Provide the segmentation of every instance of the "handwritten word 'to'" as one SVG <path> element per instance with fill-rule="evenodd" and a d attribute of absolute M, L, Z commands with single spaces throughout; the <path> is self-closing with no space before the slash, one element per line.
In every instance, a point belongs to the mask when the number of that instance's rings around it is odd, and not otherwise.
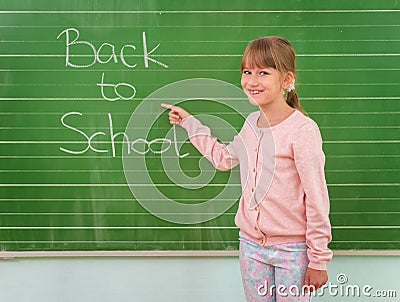
<path fill-rule="evenodd" d="M 104 73 L 103 71 L 102 76 L 101 82 L 96 85 L 101 87 L 101 94 L 104 99 L 108 101 L 125 100 L 130 100 L 134 98 L 136 94 L 136 88 L 132 85 L 128 83 L 123 83 L 114 84 L 104 83 Z M 106 96 L 104 89 L 104 87 L 112 87 L 117 97 L 110 97 Z M 118 89 L 119 87 L 123 87 L 127 88 L 131 90 L 131 94 L 127 97 L 125 97 L 121 94 L 119 93 Z"/>

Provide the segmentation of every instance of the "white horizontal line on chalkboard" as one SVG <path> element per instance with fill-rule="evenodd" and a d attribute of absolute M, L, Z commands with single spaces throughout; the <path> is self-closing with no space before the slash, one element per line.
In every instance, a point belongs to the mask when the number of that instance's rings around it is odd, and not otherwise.
<path fill-rule="evenodd" d="M 338 68 L 336 69 L 297 69 L 297 72 L 325 72 L 330 71 L 334 72 L 347 71 L 399 71 L 400 68 Z M 187 71 L 196 72 L 231 72 L 240 73 L 239 69 L 185 69 L 173 69 L 169 68 L 168 70 L 159 70 L 156 72 L 189 72 Z M 0 72 L 66 72 L 66 69 L 5 69 L 0 69 Z M 73 70 L 69 69 L 68 72 L 80 72 L 78 73 L 86 72 L 90 73 L 107 72 L 126 72 L 126 69 L 103 69 L 89 70 L 85 69 L 81 70 Z M 146 72 L 146 70 L 142 69 L 136 69 L 135 72 Z M 302 83 L 301 85 L 312 85 L 314 84 L 310 84 Z M 337 84 L 342 86 L 342 83 Z M 368 85 L 367 83 L 363 85 Z M 7 84 L 3 84 L 4 86 Z M 316 85 L 320 84 L 315 84 Z"/>
<path fill-rule="evenodd" d="M 0 11 L 0 14 L 168 14 L 186 14 L 190 13 L 199 14 L 210 14 L 233 13 L 233 14 L 240 13 L 240 14 L 247 13 L 372 13 L 376 13 L 381 12 L 385 13 L 400 12 L 400 10 L 394 9 L 390 10 L 386 9 L 350 9 L 348 10 L 138 10 L 134 11 L 130 10 L 120 11 L 115 10 L 105 11 L 97 11 L 93 10 L 89 11 L 71 10 L 53 10 L 55 11 L 47 10 L 33 10 L 35 11 L 27 10 L 8 10 Z"/>
<path fill-rule="evenodd" d="M 398 197 L 368 197 L 370 198 L 364 197 L 344 197 L 340 198 L 330 198 L 331 201 L 368 201 L 381 200 L 394 201 L 400 200 L 400 198 Z"/>
<path fill-rule="evenodd" d="M 0 141 L 0 144 L 80 144 L 84 143 L 84 141 Z M 98 140 L 100 141 L 96 141 L 96 143 L 101 144 L 106 144 L 110 143 L 106 141 L 102 141 Z M 117 145 L 118 144 L 126 144 L 126 142 L 124 141 L 119 141 L 114 143 Z M 184 143 L 188 141 L 186 141 L 176 140 L 177 143 Z M 166 158 L 176 157 L 174 156 L 171 155 L 167 156 L 163 156 Z M 186 157 L 189 158 L 190 158 L 190 156 Z"/>
<path fill-rule="evenodd" d="M 77 215 L 88 216 L 148 216 L 150 213 L 125 213 L 127 212 L 121 213 L 103 213 L 95 212 L 97 213 L 79 212 L 68 212 L 70 213 L 62 212 L 44 212 L 46 213 L 40 212 L 18 212 L 16 213 L 0 213 L 0 217 L 3 216 L 33 216 L 37 215 L 50 216 L 54 215 L 65 216 L 73 216 Z M 157 215 L 181 215 L 185 216 L 196 215 L 216 215 L 222 213 L 216 212 L 217 213 L 209 212 L 201 212 L 193 213 L 195 212 L 185 213 L 177 213 L 173 212 L 165 213 L 157 212 Z M 236 213 L 224 213 L 224 215 L 236 215 Z M 387 213 L 396 213 L 394 212 L 384 212 Z M 364 214 L 364 212 L 356 212 L 359 213 Z M 380 212 L 374 212 L 375 214 Z"/>
<path fill-rule="evenodd" d="M 0 144 L 80 144 L 85 143 L 82 141 L 0 141 Z M 324 143 L 331 144 L 353 143 L 399 143 L 400 141 L 400 140 L 356 140 L 358 141 L 352 140 L 341 140 L 339 141 L 324 141 Z M 104 144 L 110 143 L 106 141 L 98 141 L 95 143 Z M 175 156 L 164 156 L 164 158 L 172 158 Z M 120 144 L 125 143 L 126 142 L 119 141 L 121 142 L 114 142 Z M 179 143 L 183 143 L 186 141 L 176 141 Z"/>
<path fill-rule="evenodd" d="M 166 229 L 170 230 L 179 229 L 185 229 L 189 230 L 194 229 L 237 229 L 237 226 L 219 226 L 205 227 L 207 226 L 201 227 L 164 227 L 156 226 L 148 227 L 144 226 L 138 227 L 133 227 L 107 226 L 109 227 L 103 226 L 90 227 L 84 226 L 22 226 L 1 226 L 0 230 L 41 230 L 45 229 L 49 230 L 80 229 L 110 229 L 121 230 L 125 229 L 130 230 L 162 229 Z M 332 229 L 400 229 L 400 226 L 332 226 Z"/>
<path fill-rule="evenodd" d="M 50 155 L 42 156 L 30 156 L 22 155 L 18 156 L 14 155 L 9 155 L 11 156 L 0 156 L 0 158 L 15 158 L 13 159 L 22 158 L 30 158 L 53 159 L 57 158 L 58 159 L 64 159 L 69 158 L 69 159 L 73 158 L 78 159 L 109 159 L 113 158 L 116 159 L 120 159 L 123 157 L 121 156 L 79 156 L 75 155 L 71 156 L 72 155 L 66 156 L 54 156 Z M 191 157 L 189 156 L 185 157 L 187 158 Z"/>
<path fill-rule="evenodd" d="M 91 173 L 95 172 L 96 173 L 112 173 L 135 172 L 141 172 L 144 170 L 93 170 L 87 169 L 89 170 L 59 169 L 46 169 L 48 170 L 39 169 L 35 170 L 31 169 L 16 169 L 14 170 L 0 170 L 0 173 L 85 173 L 89 172 Z M 342 172 L 346 173 L 351 172 L 389 172 L 400 171 L 400 168 L 396 169 L 325 169 L 326 172 Z M 166 170 L 158 169 L 148 169 L 145 171 L 150 172 L 163 172 Z M 202 169 L 201 172 L 214 172 L 216 169 Z M 195 170 L 185 169 L 184 172 L 199 172 L 199 170 Z M 182 172 L 182 170 L 172 170 L 168 169 L 168 172 Z M 240 170 L 232 170 L 232 173 L 240 173 Z M 397 154 L 395 157 L 399 157 Z"/>
<path fill-rule="evenodd" d="M 75 155 L 59 156 L 54 156 L 50 155 L 46 156 L 28 156 L 22 155 L 18 156 L 14 155 L 10 155 L 8 156 L 0 156 L 0 159 L 26 159 L 30 158 L 47 159 L 120 159 L 123 157 L 119 156 L 79 156 Z M 377 154 L 374 154 L 370 155 L 326 155 L 327 158 L 395 158 L 400 157 L 400 155 L 387 155 Z M 187 156 L 186 158 L 198 158 L 200 157 L 192 156 Z M 165 156 L 162 158 L 176 158 L 176 156 L 165 157 Z"/>
<path fill-rule="evenodd" d="M 67 98 L 44 97 L 40 98 L 30 98 L 26 97 L 16 98 L 8 97 L 10 98 L 0 98 L 0 101 L 64 101 L 62 100 L 69 101 L 67 100 L 76 101 L 94 101 L 105 100 L 102 98 L 73 98 L 75 97 Z M 378 97 L 363 96 L 359 97 L 302 97 L 301 100 L 399 100 L 400 98 L 399 96 L 383 97 Z M 248 100 L 245 98 L 212 98 L 215 100 L 220 100 L 239 101 Z M 168 100 L 175 101 L 180 101 L 183 99 L 173 98 L 168 98 Z M 132 101 L 140 101 L 145 100 L 142 98 L 137 98 Z M 151 100 L 165 100 L 163 99 L 155 98 L 151 98 Z M 372 114 L 369 112 L 359 113 L 362 114 Z M 331 114 L 342 114 L 341 112 Z M 103 113 L 93 113 L 96 114 L 105 114 Z M 234 113 L 225 113 L 228 114 L 236 114 Z M 33 114 L 40 114 L 38 113 L 30 113 Z M 53 113 L 45 113 L 48 114 L 55 114 Z M 381 113 L 387 113 L 385 112 L 378 112 Z M 129 113 L 122 113 L 125 114 L 131 114 Z M 348 114 L 354 114 L 352 112 Z M 386 112 L 389 114 L 391 112 Z M 0 113 L 1 114 L 5 113 Z"/>
<path fill-rule="evenodd" d="M 149 213 L 131 213 L 123 212 L 119 213 L 99 212 L 94 213 L 82 212 L 13 212 L 9 212 L 7 213 L 0 213 L 0 217 L 3 216 L 31 216 L 38 215 L 49 216 L 53 215 L 68 216 L 80 215 L 85 216 L 99 216 L 97 215 L 106 216 L 148 216 Z M 372 215 L 379 214 L 396 215 L 400 214 L 400 211 L 377 211 L 373 212 L 355 211 L 351 212 L 331 211 L 330 214 L 351 215 Z M 193 213 L 195 212 L 185 213 L 173 213 L 175 212 L 163 213 L 157 212 L 158 215 L 198 215 L 221 214 L 218 212 L 214 213 L 210 212 L 199 212 Z M 236 215 L 236 213 L 224 213 L 224 215 Z"/>
<path fill-rule="evenodd" d="M 318 128 L 323 129 L 396 129 L 400 128 L 400 126 L 368 126 L 364 125 L 366 126 L 321 126 Z M 33 128 L 26 127 L 22 127 L 25 129 L 31 129 Z M 12 129 L 11 127 L 8 129 Z M 58 129 L 60 128 L 55 128 Z M 1 130 L 1 126 L 0 128 Z M 33 129 L 35 129 L 34 127 Z M 96 129 L 98 129 L 97 127 Z"/>
<path fill-rule="evenodd" d="M 296 54 L 297 57 L 365 57 L 396 56 L 400 56 L 400 53 L 363 53 L 365 54 L 359 53 L 353 53 L 333 54 L 329 54 L 323 53 L 321 54 Z M 166 57 L 164 58 L 171 57 L 242 57 L 242 54 L 166 54 L 162 55 L 151 55 L 154 57 Z M 61 57 L 65 57 L 65 54 L 0 54 L 0 57 L 52 57 L 56 58 Z M 72 57 L 90 57 L 90 55 L 69 55 Z M 140 57 L 140 55 L 128 55 L 125 57 Z"/>
<path fill-rule="evenodd" d="M 324 141 L 324 143 L 331 144 L 339 144 L 356 143 L 361 143 L 359 144 L 368 143 L 399 143 L 400 141 L 400 140 L 364 140 L 355 141 L 349 140 L 347 141 L 344 140 L 340 141 Z"/>
<path fill-rule="evenodd" d="M 339 183 L 337 184 L 329 183 L 328 186 L 335 187 L 343 187 L 358 186 L 362 187 L 379 186 L 400 186 L 400 183 Z"/>
<path fill-rule="evenodd" d="M 395 115 L 400 114 L 400 111 L 394 111 L 343 111 L 339 112 L 323 111 L 324 112 L 311 111 L 307 112 L 311 115 Z M 65 114 L 65 112 L 0 112 L 0 115 L 56 115 L 61 116 Z M 229 112 L 213 111 L 213 114 L 234 115 L 238 115 L 238 113 L 233 112 Z M 113 115 L 121 115 L 128 116 L 132 115 L 133 110 L 132 112 L 112 112 Z M 86 115 L 104 115 L 104 112 L 85 112 Z M 400 99 L 400 97 L 389 97 L 386 99 L 392 100 Z M 148 114 L 155 112 L 146 111 L 142 114 Z M 303 100 L 307 100 L 309 98 L 300 98 Z M 241 114 L 248 114 L 251 112 L 245 112 Z M 382 99 L 386 98 L 376 98 L 377 100 Z M 338 100 L 343 100 L 343 98 L 338 98 Z M 364 100 L 364 97 L 359 99 Z M 13 100 L 12 98 L 7 100 Z M 142 100 L 141 98 L 136 100 Z"/>
<path fill-rule="evenodd" d="M 57 215 L 62 216 L 73 216 L 77 215 L 88 216 L 148 216 L 148 213 L 128 213 L 124 212 L 120 213 L 111 213 L 107 212 L 103 213 L 99 212 L 94 213 L 82 212 L 17 212 L 13 213 L 0 213 L 0 217 L 3 216 L 34 216 L 38 215 L 47 216 Z M 383 214 L 388 215 L 396 215 L 400 214 L 400 211 L 377 211 L 373 212 L 355 211 L 351 212 L 331 211 L 330 214 L 341 215 L 379 215 Z M 157 212 L 158 215 L 189 215 L 187 216 L 194 215 L 199 215 L 220 214 L 220 213 L 205 212 L 191 213 L 193 212 L 187 213 L 173 213 L 175 212 L 167 213 L 161 213 Z M 224 215 L 236 215 L 236 213 L 224 213 Z"/>
<path fill-rule="evenodd" d="M 395 96 L 391 97 L 372 97 L 364 96 L 366 97 L 360 96 L 362 97 L 303 97 L 300 99 L 305 100 L 399 100 L 400 98 L 400 97 Z M 339 112 L 334 112 L 330 113 L 328 112 L 325 114 L 345 114 L 347 113 Z M 371 114 L 371 112 L 361 112 L 358 114 Z M 350 112 L 346 114 L 354 114 L 352 113 L 354 112 L 350 113 Z"/>
<path fill-rule="evenodd" d="M 311 115 L 395 115 L 400 114 L 400 111 L 395 111 L 371 112 L 373 111 L 365 112 L 360 112 L 356 111 L 352 112 L 328 112 L 330 111 L 322 112 L 315 112 L 309 111 L 308 113 Z M 0 115 L 36 115 L 38 116 L 43 115 L 56 115 L 61 116 L 65 114 L 64 112 L 0 112 Z M 112 115 L 123 115 L 127 116 L 133 114 L 130 112 L 113 112 Z M 213 114 L 234 115 L 239 115 L 236 113 L 224 112 L 214 111 Z M 91 115 L 104 115 L 104 112 L 87 112 L 84 114 Z M 152 112 L 144 112 L 144 114 L 148 113 Z M 306 100 L 303 97 L 302 100 Z M 246 112 L 242 114 L 247 114 Z M 393 98 L 388 98 L 391 99 Z"/>
<path fill-rule="evenodd" d="M 0 240 L 0 243 L 16 244 L 21 243 L 64 243 L 62 244 L 69 243 L 73 244 L 78 243 L 95 243 L 99 244 L 116 243 L 183 243 L 237 243 L 237 240 L 185 240 L 181 241 L 173 240 L 106 240 L 108 241 L 102 240 L 24 240 L 20 240 L 10 241 Z M 5 251 L 1 251 L 0 255 Z M 203 251 L 199 251 L 200 253 Z"/>
<path fill-rule="evenodd" d="M 65 129 L 65 128 L 61 126 L 49 127 L 15 127 L 9 126 L 11 127 L 0 127 L 0 129 L 6 129 L 8 130 L 13 129 L 18 130 L 22 129 L 43 130 L 56 130 Z M 109 127 L 106 127 L 103 126 L 99 127 L 81 127 L 78 129 L 92 130 L 96 130 L 94 129 L 101 130 L 109 130 Z M 167 126 L 158 126 L 154 128 L 153 129 L 153 130 L 157 129 L 158 130 L 170 130 L 171 126 L 169 125 Z M 215 129 L 221 129 L 230 130 L 233 128 L 229 126 L 223 127 L 225 126 L 217 126 L 219 127 L 215 127 Z M 126 127 L 114 127 L 113 129 L 115 132 L 118 131 L 124 131 Z M 150 128 L 146 127 L 135 127 L 135 129 L 147 130 Z"/>
<path fill-rule="evenodd" d="M 77 201 L 81 202 L 85 201 L 90 202 L 94 201 L 117 202 L 125 201 L 128 202 L 137 202 L 132 198 L 81 198 L 77 199 L 71 198 L 0 198 L 0 202 L 4 202 L 25 201 L 33 202 L 42 201 L 51 202 L 58 201 L 56 202 L 66 201 L 77 202 Z M 330 198 L 331 201 L 373 201 L 377 200 L 384 201 L 396 201 L 400 200 L 400 197 L 373 197 L 369 198 L 357 197 L 344 197 L 340 198 Z M 175 201 L 187 201 L 187 199 L 181 198 L 174 198 Z M 197 201 L 201 202 L 205 200 L 201 199 L 195 199 L 191 198 L 190 201 Z M 154 199 L 148 198 L 147 201 L 156 201 L 160 199 Z M 216 198 L 213 200 L 226 200 L 224 199 L 220 199 Z"/>
<path fill-rule="evenodd" d="M 185 25 L 184 28 L 249 28 L 346 28 L 369 27 L 400 27 L 400 25 L 396 24 L 338 24 L 324 25 L 320 24 L 312 25 L 235 25 L 228 24 L 224 25 Z M 0 27 L 1 28 L 27 28 L 25 27 L 34 28 L 59 28 L 59 25 L 4 25 Z M 86 26 L 79 26 L 79 28 L 132 28 L 132 25 L 88 25 Z M 183 25 L 152 25 L 152 28 L 181 28 Z"/>
<path fill-rule="evenodd" d="M 70 170 L 64 169 L 57 169 L 51 170 L 53 169 L 41 170 L 26 169 L 24 170 L 0 170 L 0 174 L 5 172 L 9 173 L 16 172 L 16 173 L 23 172 L 31 172 L 35 173 L 39 172 L 41 173 L 50 172 L 48 173 L 59 172 L 66 173 L 70 172 L 74 173 L 79 172 L 91 172 L 102 173 L 100 172 L 109 173 L 113 173 L 134 172 L 140 172 L 144 171 L 139 169 L 135 170 L 128 169 L 126 170 L 95 170 L 97 169 L 89 170 L 91 169 L 86 170 L 82 170 L 76 169 L 78 170 L 68 169 Z M 146 169 L 147 172 L 163 172 L 166 170 L 160 169 Z M 201 169 L 202 172 L 213 172 L 216 170 L 214 169 Z M 183 170 L 186 172 L 199 172 L 199 170 L 185 169 Z M 182 170 L 176 170 L 168 169 L 168 172 L 182 172 Z M 232 170 L 232 173 L 240 173 L 240 171 L 238 170 Z M 395 170 L 400 170 L 400 169 L 392 169 Z M 368 171 L 366 170 L 361 170 L 364 171 Z"/>
<path fill-rule="evenodd" d="M 345 111 L 339 112 L 332 112 L 326 111 L 328 112 L 309 112 L 309 114 L 316 115 L 355 115 L 364 115 L 381 114 L 385 115 L 396 114 L 400 114 L 400 111 L 395 111 L 377 112 L 356 112 L 358 111 L 352 112 L 343 112 Z"/>
<path fill-rule="evenodd" d="M 295 43 L 302 42 L 308 42 L 306 43 L 315 42 L 372 42 L 370 43 L 377 42 L 375 43 L 382 42 L 400 42 L 400 39 L 308 39 L 294 39 L 290 41 Z M 168 43 L 202 43 L 200 44 L 209 43 L 237 43 L 246 44 L 250 41 L 246 40 L 172 40 L 168 39 Z M 38 43 L 38 40 L 2 40 L 2 43 Z M 59 41 L 53 40 L 40 40 L 41 43 L 50 43 L 59 44 Z M 102 43 L 104 40 L 99 40 L 93 39 L 92 42 L 98 43 Z M 92 25 L 82 26 L 81 25 L 78 27 L 83 27 L 92 28 L 97 27 Z M 114 42 L 127 42 L 124 40 L 114 40 Z M 58 25 L 54 27 L 59 27 Z M 126 27 L 131 27 L 130 25 Z"/>
<path fill-rule="evenodd" d="M 101 183 L 84 184 L 78 183 L 66 183 L 60 184 L 44 183 L 40 184 L 40 183 L 31 184 L 23 183 L 25 184 L 19 183 L 4 183 L 0 185 L 0 187 L 125 187 L 129 185 L 129 184 L 123 184 Z M 131 184 L 136 186 L 134 187 L 152 187 L 156 186 L 165 187 L 174 187 L 178 184 L 164 184 L 153 183 L 149 184 Z M 227 186 L 227 184 L 221 184 L 209 183 L 205 184 L 199 183 L 194 183 L 192 184 L 179 184 L 179 186 L 190 187 L 194 186 L 197 187 L 201 185 L 204 185 L 216 187 Z M 239 184 L 229 184 L 230 187 L 235 186 L 233 187 L 242 186 Z"/>
<path fill-rule="evenodd" d="M 137 201 L 132 198 L 81 198 L 77 199 L 73 198 L 2 198 L 4 199 L 0 199 L 0 201 L 51 201 L 49 202 L 58 201 L 90 201 L 88 202 L 95 201 L 103 201 L 110 202 L 114 201 L 117 202 L 124 201 L 131 202 L 135 202 Z M 161 199 L 148 198 L 142 199 L 141 197 L 141 200 L 152 201 L 158 201 Z M 186 201 L 189 199 L 185 198 L 174 198 L 175 201 Z M 197 201 L 202 202 L 205 200 L 203 199 L 190 198 L 190 201 Z M 220 199 L 216 198 L 212 200 L 227 200 L 225 199 Z"/>
<path fill-rule="evenodd" d="M 400 240 L 332 240 L 332 243 L 356 243 L 395 243 L 400 242 Z M 362 250 L 367 254 L 362 254 L 364 255 L 368 255 L 369 252 L 372 252 L 372 254 L 375 250 L 368 249 L 370 250 Z M 343 252 L 348 252 L 352 251 L 357 252 L 357 250 L 340 250 Z M 386 250 L 376 250 L 377 253 L 376 255 Z M 395 255 L 398 255 L 399 250 L 397 249 L 394 251 L 398 254 Z"/>
<path fill-rule="evenodd" d="M 300 85 L 303 86 L 399 86 L 400 84 L 400 83 L 392 83 L 388 82 L 384 83 L 358 83 L 354 82 L 356 83 L 305 83 Z M 94 85 L 90 84 L 37 84 L 31 83 L 33 84 L 0 84 L 0 86 L 9 87 L 91 87 Z M 219 72 L 214 70 L 213 72 Z M 184 71 L 182 72 L 186 72 L 188 71 Z"/>
<path fill-rule="evenodd" d="M 88 84 L 34 84 L 36 83 L 29 84 L 23 83 L 25 84 L 0 84 L 0 86 L 9 87 L 89 87 L 94 85 Z M 387 85 L 387 83 L 382 84 L 385 85 Z M 393 84 L 396 85 L 398 84 Z"/>
<path fill-rule="evenodd" d="M 35 100 L 42 101 L 49 101 L 47 100 L 56 101 L 69 101 L 67 100 L 76 101 L 80 101 L 91 100 L 95 101 L 104 100 L 103 98 L 72 98 L 74 97 L 68 98 L 50 98 L 45 97 L 41 98 L 0 98 L 0 101 L 18 101 L 22 100 L 31 101 L 37 101 Z M 134 100 L 138 100 L 140 99 L 136 99 Z"/>
<path fill-rule="evenodd" d="M 34 101 L 45 101 L 49 100 L 53 101 L 62 101 L 64 100 L 69 101 L 67 100 L 76 101 L 97 101 L 101 100 L 104 101 L 104 98 L 73 98 L 75 97 L 67 98 L 48 98 L 45 97 L 41 98 L 0 98 L 0 101 L 14 101 L 25 100 L 29 101 L 33 100 Z M 244 97 L 242 98 L 233 98 L 214 97 L 213 100 L 225 100 L 242 102 L 248 99 Z M 182 98 L 173 98 L 169 97 L 168 100 L 171 101 L 182 101 Z M 165 98 L 150 98 L 146 100 L 149 100 L 154 101 L 161 100 L 165 100 Z M 136 98 L 130 101 L 140 101 L 145 99 L 140 98 Z M 127 114 L 131 114 L 129 113 L 124 113 Z M 161 114 L 161 110 L 160 108 L 160 112 Z M 100 113 L 103 114 L 105 113 Z M 231 113 L 226 113 L 229 114 Z"/>
<path fill-rule="evenodd" d="M 33 184 L 25 183 L 4 183 L 0 185 L 0 187 L 126 187 L 130 184 L 109 184 L 111 183 L 104 184 L 92 183 L 93 184 L 69 183 L 58 184 L 56 183 L 37 183 Z M 400 186 L 400 183 L 341 183 L 335 184 L 329 183 L 327 187 L 343 187 L 358 186 L 362 187 L 381 186 Z M 216 184 L 212 183 L 204 184 L 179 184 L 179 186 L 189 187 L 193 186 L 197 187 L 200 185 L 204 185 L 218 187 L 224 186 L 235 187 L 241 186 L 241 184 Z M 170 187 L 174 187 L 178 184 L 159 184 L 155 183 L 145 184 L 135 184 L 137 183 L 129 185 L 135 185 L 135 187 L 152 187 L 157 186 Z"/>
<path fill-rule="evenodd" d="M 400 126 L 374 126 L 363 125 L 359 126 L 321 126 L 318 128 L 323 129 L 396 129 L 400 128 Z M 10 127 L 0 127 L 0 130 L 63 130 L 66 128 L 62 127 L 12 127 L 8 126 Z M 104 127 L 81 127 L 78 129 L 85 130 L 108 130 L 108 128 Z M 219 127 L 215 129 L 232 129 L 229 127 Z M 117 129 L 119 128 L 114 128 L 115 133 L 116 132 L 125 130 L 123 128 L 119 130 Z M 137 129 L 147 129 L 149 128 L 139 127 L 134 128 Z"/>
<path fill-rule="evenodd" d="M 349 170 L 341 169 L 325 169 L 326 172 L 342 172 L 346 173 L 363 172 L 391 172 L 400 171 L 400 168 L 396 169 L 347 169 Z M 30 171 L 28 170 L 22 170 L 25 172 Z"/>
<path fill-rule="evenodd" d="M 104 202 L 108 203 L 117 202 L 136 203 L 137 201 L 132 198 L 109 199 L 99 198 L 87 198 L 83 199 L 65 198 L 14 198 L 10 199 L 0 199 L 0 202 L 28 202 L 30 203 L 39 201 L 45 203 L 50 203 L 52 204 L 60 202 L 72 202 L 70 203 L 79 202 Z M 330 198 L 331 202 L 338 202 L 343 201 L 347 202 L 352 201 L 360 202 L 371 201 L 378 201 L 382 202 L 399 201 L 400 198 L 380 197 L 375 198 Z M 183 198 L 174 198 L 174 201 L 179 202 L 184 202 L 188 200 Z M 204 202 L 204 199 L 190 199 L 190 201 L 197 202 Z M 236 212 L 226 212 L 225 215 L 236 215 Z M 159 201 L 159 199 L 146 199 L 146 201 Z M 224 200 L 226 199 L 221 199 L 215 198 L 214 201 Z"/>
<path fill-rule="evenodd" d="M 118 170 L 114 171 L 104 170 L 50 170 L 52 169 L 47 170 L 43 170 L 37 169 L 39 170 L 26 169 L 28 170 L 0 170 L 0 173 L 116 173 L 120 174 L 124 172 L 144 172 L 139 170 L 128 170 L 130 171 L 124 170 L 125 171 Z M 400 171 L 400 169 L 325 169 L 325 172 L 330 173 L 349 173 L 370 172 L 395 172 Z M 165 172 L 164 170 L 145 170 L 150 173 Z M 239 170 L 231 170 L 232 175 L 241 173 Z M 200 172 L 197 170 L 186 170 L 185 168 L 184 172 Z M 215 170 L 203 170 L 202 168 L 201 172 L 215 172 Z M 177 170 L 168 170 L 168 172 L 181 172 L 183 171 Z"/>
<path fill-rule="evenodd" d="M 388 211 L 377 211 L 371 212 L 365 211 L 367 212 L 361 211 L 348 212 L 344 211 L 345 212 L 337 211 L 331 211 L 330 214 L 350 215 L 355 215 L 353 214 L 360 215 L 372 215 L 379 214 L 392 215 L 396 215 L 400 214 L 400 212 L 398 211 L 392 211 L 394 212 Z M 14 213 L 17 215 L 18 215 L 18 213 Z"/>
<path fill-rule="evenodd" d="M 297 69 L 298 72 L 319 72 L 334 71 L 332 72 L 339 71 L 389 71 L 396 71 L 400 70 L 399 68 L 352 68 L 339 68 L 335 69 L 331 68 L 325 69 L 326 68 L 322 68 L 320 69 Z M 228 71 L 237 71 L 234 69 L 230 70 L 225 70 Z M 29 71 L 33 71 L 31 70 L 26 70 Z M 209 70 L 212 71 L 216 71 L 214 70 Z M 14 70 L 12 71 L 16 71 L 18 70 Z M 300 85 L 304 85 L 306 84 L 302 84 Z M 171 70 L 172 72 L 172 69 L 168 69 Z M 125 70 L 120 70 L 123 71 Z"/>
<path fill-rule="evenodd" d="M 356 82 L 352 83 L 302 83 L 301 86 L 372 86 L 370 85 L 379 86 L 396 86 L 400 85 L 400 83 L 392 83 L 388 82 L 384 83 L 372 83 L 374 82 L 368 83 L 359 83 Z M 29 86 L 30 84 L 29 85 L 21 84 L 21 86 Z M 36 85 L 39 86 L 46 86 L 47 84 L 45 85 Z M 62 86 L 68 86 L 66 85 L 59 85 Z M 35 86 L 33 83 L 32 86 Z"/>
<path fill-rule="evenodd" d="M 80 226 L 25 226 L 21 227 L 21 226 L 17 227 L 7 226 L 0 226 L 0 230 L 12 230 L 25 229 L 29 230 L 52 229 L 119 229 L 132 229 L 132 230 L 136 229 L 140 230 L 153 229 L 166 229 L 170 230 L 179 229 L 189 229 L 187 230 L 194 229 L 237 229 L 237 227 L 235 226 L 179 226 L 154 226 L 148 227 L 150 226 L 142 226 L 138 227 L 128 226 L 124 227 L 118 226 L 98 226 L 94 227 Z"/>
<path fill-rule="evenodd" d="M 400 229 L 400 226 L 332 226 L 332 229 Z"/>

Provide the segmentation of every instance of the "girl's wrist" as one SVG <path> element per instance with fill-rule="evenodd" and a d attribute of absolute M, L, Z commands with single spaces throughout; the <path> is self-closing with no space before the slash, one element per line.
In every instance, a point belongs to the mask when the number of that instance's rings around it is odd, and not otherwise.
<path fill-rule="evenodd" d="M 193 116 L 191 114 L 187 116 L 180 121 L 178 125 L 182 126 L 185 121 L 186 121 L 191 117 Z"/>

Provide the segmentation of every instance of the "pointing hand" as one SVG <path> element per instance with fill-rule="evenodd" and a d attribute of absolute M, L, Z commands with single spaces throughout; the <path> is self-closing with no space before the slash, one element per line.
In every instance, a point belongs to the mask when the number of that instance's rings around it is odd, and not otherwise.
<path fill-rule="evenodd" d="M 169 119 L 171 124 L 173 125 L 177 125 L 183 121 L 186 118 L 190 116 L 190 113 L 189 113 L 185 110 L 179 107 L 168 104 L 161 104 L 161 107 L 165 108 L 170 110 L 169 115 Z"/>

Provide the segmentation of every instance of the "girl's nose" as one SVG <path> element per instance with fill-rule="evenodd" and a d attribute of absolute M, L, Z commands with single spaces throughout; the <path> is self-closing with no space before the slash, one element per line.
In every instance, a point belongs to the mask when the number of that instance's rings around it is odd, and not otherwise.
<path fill-rule="evenodd" d="M 253 86 L 257 86 L 258 84 L 258 79 L 256 75 L 252 74 L 250 77 L 249 82 L 248 80 L 249 85 Z"/>

